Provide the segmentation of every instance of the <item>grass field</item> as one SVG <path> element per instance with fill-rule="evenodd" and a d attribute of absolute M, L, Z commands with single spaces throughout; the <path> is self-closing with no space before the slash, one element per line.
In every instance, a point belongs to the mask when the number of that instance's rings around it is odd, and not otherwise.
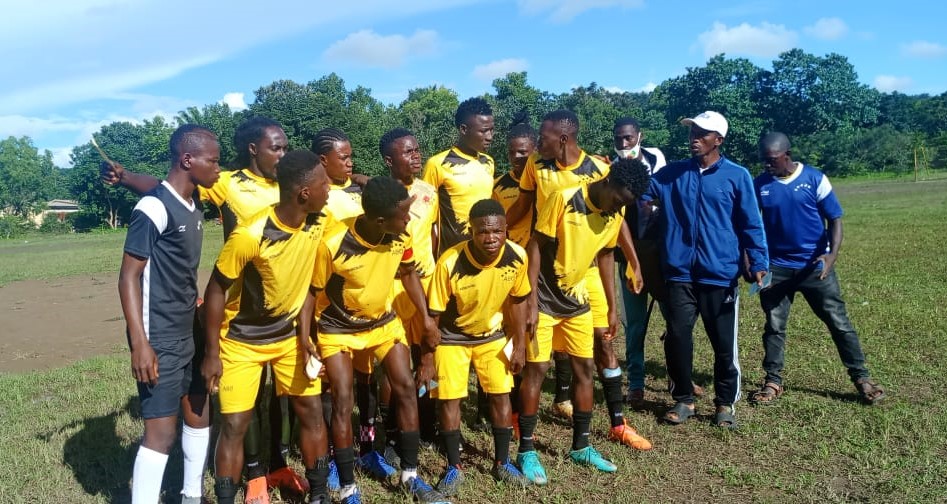
<path fill-rule="evenodd" d="M 947 494 L 947 406 L 940 401 L 942 369 L 947 359 L 947 268 L 940 258 L 947 229 L 947 179 L 916 183 L 904 179 L 879 181 L 834 181 L 846 214 L 844 244 L 838 267 L 851 318 L 858 330 L 874 377 L 887 388 L 888 398 L 877 408 L 860 405 L 824 326 L 799 302 L 790 323 L 784 397 L 774 406 L 754 408 L 742 402 L 736 407 L 741 429 L 726 433 L 707 424 L 714 408 L 709 397 L 697 401 L 699 419 L 675 428 L 655 422 L 669 403 L 658 324 L 652 324 L 646 347 L 649 408 L 627 416 L 656 446 L 650 453 L 635 453 L 606 442 L 604 407 L 598 407 L 593 428 L 593 443 L 621 467 L 615 475 L 599 474 L 564 462 L 571 435 L 568 426 L 541 412 L 537 444 L 552 481 L 546 487 L 519 490 L 497 485 L 486 475 L 492 443 L 487 435 L 465 430 L 467 485 L 456 502 L 713 502 L 942 502 Z M 127 502 L 131 466 L 141 428 L 134 389 L 124 356 L 104 356 L 48 372 L 0 376 L 0 437 L 4 464 L 0 464 L 0 502 Z M 39 244 L 0 243 L 0 285 L 23 278 L 43 278 L 117 269 L 117 257 L 101 257 L 102 242 L 114 250 L 122 234 L 39 238 Z M 740 330 L 744 391 L 759 386 L 762 315 L 755 298 L 742 296 Z M 696 339 L 695 378 L 701 385 L 710 385 L 711 357 L 705 336 Z M 362 486 L 366 502 L 400 502 L 404 497 L 372 481 Z M 167 473 L 168 502 L 176 502 L 180 481 L 180 453 L 176 453 Z M 421 473 L 433 481 L 444 463 L 434 453 L 423 453 Z M 544 412 L 551 395 L 544 394 Z M 211 256 L 219 243 L 206 250 Z"/>

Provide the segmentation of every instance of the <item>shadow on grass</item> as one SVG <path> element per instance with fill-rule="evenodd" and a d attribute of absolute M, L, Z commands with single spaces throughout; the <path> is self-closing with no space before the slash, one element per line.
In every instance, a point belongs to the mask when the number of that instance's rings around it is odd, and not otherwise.
<path fill-rule="evenodd" d="M 80 429 L 63 443 L 63 461 L 72 470 L 76 480 L 87 494 L 102 497 L 109 503 L 123 504 L 131 502 L 130 481 L 135 458 L 139 446 L 138 442 L 130 443 L 120 435 L 117 423 L 118 418 L 126 413 L 137 422 L 142 418 L 138 396 L 130 396 L 124 408 L 107 415 L 83 419 L 61 427 L 60 432 Z M 165 502 L 177 502 L 182 483 L 183 465 L 180 447 L 176 446 L 169 459 L 162 488 L 166 496 Z M 52 434 L 38 436 L 48 441 Z"/>

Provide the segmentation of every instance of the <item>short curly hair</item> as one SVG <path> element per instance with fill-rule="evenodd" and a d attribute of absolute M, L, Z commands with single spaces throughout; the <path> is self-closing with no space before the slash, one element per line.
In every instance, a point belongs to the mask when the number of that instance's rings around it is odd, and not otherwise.
<path fill-rule="evenodd" d="M 489 103 L 484 99 L 480 97 L 474 97 L 466 100 L 459 105 L 455 113 L 454 121 L 456 128 L 467 122 L 472 116 L 493 116 L 493 110 Z"/>
<path fill-rule="evenodd" d="M 626 189 L 632 193 L 635 197 L 639 197 L 647 191 L 650 183 L 650 175 L 647 166 L 639 159 L 622 158 L 612 165 L 608 178 L 608 183 L 616 188 Z"/>
<path fill-rule="evenodd" d="M 391 145 L 397 140 L 407 137 L 415 137 L 414 133 L 405 128 L 398 127 L 390 130 L 383 134 L 379 143 L 379 151 L 383 157 L 388 155 Z"/>
<path fill-rule="evenodd" d="M 505 212 L 501 204 L 495 200 L 491 199 L 484 199 L 476 202 L 471 208 L 469 215 L 469 220 L 485 217 L 494 216 L 503 216 L 505 219 Z"/>
<path fill-rule="evenodd" d="M 386 176 L 377 176 L 371 178 L 362 189 L 362 205 L 366 218 L 388 218 L 394 215 L 399 203 L 409 198 L 409 193 L 403 184 L 396 179 Z"/>
<path fill-rule="evenodd" d="M 259 143 L 264 137 L 266 130 L 272 128 L 278 128 L 282 132 L 282 126 L 276 121 L 263 116 L 255 116 L 246 120 L 239 125 L 234 132 L 233 141 L 236 157 L 235 162 L 237 167 L 244 168 L 250 165 L 250 158 L 249 145 L 252 143 Z"/>

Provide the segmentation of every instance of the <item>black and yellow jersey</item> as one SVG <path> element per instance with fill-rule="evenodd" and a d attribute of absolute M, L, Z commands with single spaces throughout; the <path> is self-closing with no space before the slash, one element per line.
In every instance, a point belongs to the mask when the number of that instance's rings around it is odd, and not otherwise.
<path fill-rule="evenodd" d="M 363 210 L 361 202 L 361 187 L 349 179 L 342 185 L 330 184 L 329 195 L 324 212 L 330 215 L 334 221 L 339 222 L 344 221 L 362 214 Z"/>
<path fill-rule="evenodd" d="M 506 212 L 516 202 L 520 194 L 520 181 L 512 171 L 494 179 L 493 199 L 499 202 Z M 508 238 L 519 245 L 525 247 L 528 241 L 532 228 L 534 213 L 531 208 L 528 213 L 514 226 L 507 226 Z"/>
<path fill-rule="evenodd" d="M 589 155 L 582 151 L 577 162 L 568 166 L 562 166 L 555 159 L 549 160 L 541 159 L 537 153 L 532 154 L 528 159 L 520 181 L 520 190 L 536 192 L 535 208 L 540 211 L 550 194 L 557 191 L 589 184 L 607 176 L 610 169 L 609 164 Z"/>
<path fill-rule="evenodd" d="M 438 260 L 428 294 L 429 312 L 433 315 L 440 315 L 439 326 L 442 336 L 442 344 L 470 345 L 491 341 L 503 336 L 502 328 L 503 318 L 502 308 L 508 297 L 523 297 L 530 293 L 530 287 L 527 272 L 527 260 L 525 250 L 511 241 L 507 241 L 496 260 L 490 264 L 481 264 L 476 261 L 471 250 L 471 241 L 465 241 L 445 251 Z"/>
<path fill-rule="evenodd" d="M 439 213 L 437 192 L 435 188 L 422 180 L 415 180 L 407 189 L 410 196 L 415 198 L 409 210 L 411 219 L 407 226 L 407 230 L 410 234 L 416 267 L 419 277 L 423 278 L 433 274 L 436 259 L 434 255 L 432 229 L 436 223 Z"/>
<path fill-rule="evenodd" d="M 455 147 L 430 157 L 425 165 L 423 180 L 437 189 L 439 204 L 439 251 L 445 250 L 470 237 L 468 220 L 470 208 L 479 200 L 490 198 L 492 193 L 494 170 L 494 159 L 485 153 L 478 153 L 476 158 L 468 156 Z"/>
<path fill-rule="evenodd" d="M 278 219 L 272 206 L 237 226 L 225 243 L 216 262 L 214 275 L 231 284 L 228 290 L 224 319 L 221 329 L 221 337 L 254 344 L 273 343 L 295 335 L 295 320 L 307 295 L 313 272 L 313 266 L 319 244 L 322 240 L 326 215 L 313 213 L 299 228 L 288 227 Z"/>
<path fill-rule="evenodd" d="M 540 311 L 558 317 L 572 317 L 589 310 L 588 295 L 584 279 L 587 272 L 600 250 L 616 246 L 623 217 L 623 212 L 603 213 L 589 200 L 587 185 L 551 193 L 546 203 L 538 212 L 535 231 L 550 238 L 540 250 L 541 259 L 538 286 L 538 304 Z"/>
<path fill-rule="evenodd" d="M 198 187 L 199 194 L 202 201 L 209 201 L 220 209 L 225 239 L 233 231 L 236 225 L 258 214 L 267 207 L 276 204 L 279 200 L 279 189 L 277 181 L 260 176 L 246 168 L 235 171 L 222 171 L 218 180 L 211 188 Z"/>
<path fill-rule="evenodd" d="M 393 284 L 400 265 L 414 263 L 410 234 L 406 234 L 396 237 L 386 234 L 381 242 L 373 245 L 364 240 L 355 230 L 355 218 L 344 221 L 344 226 L 335 226 L 318 247 L 311 285 L 318 292 L 316 300 L 316 316 L 319 332 L 345 334 L 367 331 L 385 324 L 396 317 L 391 307 L 394 295 Z"/>

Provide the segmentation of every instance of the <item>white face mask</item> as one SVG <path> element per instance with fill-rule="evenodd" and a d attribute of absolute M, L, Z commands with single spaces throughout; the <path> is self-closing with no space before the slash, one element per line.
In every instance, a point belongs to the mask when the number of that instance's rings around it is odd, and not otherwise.
<path fill-rule="evenodd" d="M 628 149 L 614 149 L 620 158 L 627 158 L 632 159 L 637 158 L 640 152 L 640 142 L 641 134 L 639 131 L 636 141 L 635 145 Z"/>

